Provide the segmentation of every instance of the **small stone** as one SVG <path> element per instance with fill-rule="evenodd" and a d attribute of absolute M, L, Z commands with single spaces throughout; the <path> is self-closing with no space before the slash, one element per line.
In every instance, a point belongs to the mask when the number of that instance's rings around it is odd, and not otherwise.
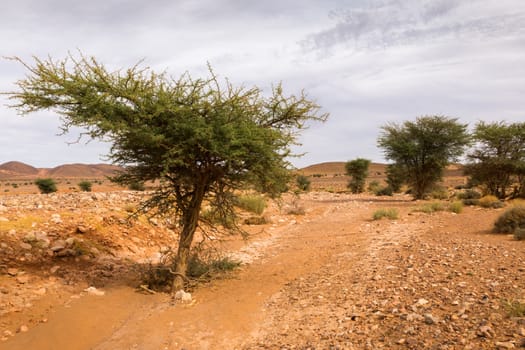
<path fill-rule="evenodd" d="M 9 219 L 5 217 L 0 217 L 0 222 L 9 222 Z"/>
<path fill-rule="evenodd" d="M 25 284 L 29 282 L 29 277 L 25 275 L 21 275 L 23 276 L 17 276 L 16 278 L 17 282 L 21 284 Z"/>
<path fill-rule="evenodd" d="M 18 331 L 22 333 L 28 332 L 29 328 L 25 325 L 24 325 L 20 326 L 20 327 Z"/>
<path fill-rule="evenodd" d="M 521 327 L 520 328 L 518 332 L 519 335 L 525 337 L 525 328 Z"/>
<path fill-rule="evenodd" d="M 60 268 L 60 266 L 56 265 L 54 266 L 50 269 L 50 273 L 53 274 L 55 274 Z"/>
<path fill-rule="evenodd" d="M 34 291 L 35 294 L 42 296 L 46 294 L 47 293 L 47 289 L 45 287 L 41 287 L 43 288 L 40 288 Z"/>
<path fill-rule="evenodd" d="M 14 335 L 11 331 L 7 330 L 6 329 L 3 333 L 4 336 L 7 337 L 14 336 Z"/>
<path fill-rule="evenodd" d="M 17 268 L 10 268 L 8 269 L 7 270 L 7 274 L 11 276 L 13 276 L 13 277 L 18 275 L 19 271 Z"/>
<path fill-rule="evenodd" d="M 513 343 L 511 342 L 496 342 L 495 345 L 498 349 L 514 349 L 515 347 Z"/>
<path fill-rule="evenodd" d="M 60 215 L 58 214 L 53 214 L 50 221 L 55 224 L 59 224 L 62 223 L 62 220 Z"/>
<path fill-rule="evenodd" d="M 421 306 L 425 305 L 429 303 L 429 301 L 423 298 L 420 298 L 417 302 L 416 304 L 419 306 Z"/>
<path fill-rule="evenodd" d="M 480 326 L 477 332 L 478 337 L 491 338 L 493 337 L 495 333 L 494 332 L 492 328 L 490 326 L 484 325 L 485 326 Z"/>
<path fill-rule="evenodd" d="M 429 313 L 428 313 L 424 315 L 424 322 L 429 325 L 435 324 L 438 323 L 439 319 L 438 321 L 437 317 L 436 317 Z"/>
<path fill-rule="evenodd" d="M 66 246 L 70 247 L 71 246 L 76 242 L 76 239 L 74 237 L 70 237 L 65 240 Z"/>
<path fill-rule="evenodd" d="M 51 251 L 56 252 L 61 250 L 65 248 L 66 247 L 66 243 L 64 240 L 58 239 L 60 240 L 56 240 L 51 247 Z"/>
<path fill-rule="evenodd" d="M 91 286 L 83 290 L 86 292 L 90 295 L 100 296 L 104 296 L 105 294 L 105 292 L 96 288 Z"/>
<path fill-rule="evenodd" d="M 179 300 L 182 302 L 188 303 L 192 301 L 192 298 L 191 293 L 188 293 L 183 290 L 180 290 L 175 293 L 175 300 Z"/>
<path fill-rule="evenodd" d="M 85 226 L 81 225 L 79 225 L 76 230 L 76 232 L 80 234 L 84 234 L 88 232 L 89 229 Z"/>
<path fill-rule="evenodd" d="M 59 251 L 56 254 L 57 257 L 62 257 L 75 256 L 76 254 L 76 252 L 72 249 L 63 249 Z"/>
<path fill-rule="evenodd" d="M 20 242 L 20 247 L 23 249 L 27 250 L 31 250 L 32 249 L 32 245 L 28 243 L 22 242 L 21 244 Z"/>

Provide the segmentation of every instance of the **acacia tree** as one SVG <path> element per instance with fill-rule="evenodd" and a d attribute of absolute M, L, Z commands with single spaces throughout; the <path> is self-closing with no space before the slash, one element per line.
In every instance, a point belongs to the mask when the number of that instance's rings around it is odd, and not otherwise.
<path fill-rule="evenodd" d="M 201 208 L 204 202 L 221 213 L 232 212 L 234 190 L 251 185 L 263 192 L 276 196 L 285 189 L 290 177 L 288 157 L 297 135 L 309 120 L 324 121 L 328 115 L 319 113 L 320 107 L 305 96 L 285 96 L 280 84 L 273 88 L 270 97 L 264 97 L 260 88 L 235 87 L 227 81 L 221 84 L 211 69 L 207 79 L 194 79 L 187 73 L 176 79 L 137 65 L 125 70 L 109 71 L 94 58 L 70 56 L 63 60 L 35 59 L 32 66 L 15 57 L 28 71 L 28 76 L 16 83 L 18 91 L 9 93 L 15 107 L 25 114 L 41 110 L 53 110 L 61 116 L 63 131 L 67 132 L 72 127 L 82 127 L 88 137 L 109 140 L 112 144 L 108 158 L 126 169 L 113 179 L 124 185 L 147 181 L 156 181 L 160 184 L 153 194 L 141 207 L 149 213 L 174 216 L 180 223 L 179 244 L 173 264 L 173 292 L 183 287 L 193 238 L 199 223 Z"/>
<path fill-rule="evenodd" d="M 469 136 L 466 131 L 467 125 L 458 123 L 457 119 L 440 116 L 422 116 L 413 121 L 406 121 L 401 125 L 393 123 L 383 126 L 378 141 L 379 147 L 383 149 L 386 158 L 395 162 L 396 166 L 401 168 L 406 176 L 406 181 L 410 188 L 415 199 L 423 199 L 434 184 L 442 179 L 443 170 L 449 163 L 462 155 L 465 147 L 469 142 Z"/>
<path fill-rule="evenodd" d="M 515 123 L 507 124 L 503 122 L 498 122 L 490 123 L 480 122 L 476 124 L 473 134 L 473 138 L 476 142 L 476 147 L 468 156 L 470 163 L 465 166 L 465 174 L 469 175 L 472 183 L 483 185 L 487 194 L 494 195 L 501 199 L 505 198 L 508 194 L 508 190 L 512 185 L 516 185 L 514 196 L 525 195 L 525 123 Z"/>
<path fill-rule="evenodd" d="M 345 163 L 346 174 L 352 177 L 348 184 L 348 186 L 353 193 L 360 193 L 364 192 L 366 179 L 368 175 L 368 171 L 371 161 L 367 159 L 359 158 L 354 159 Z"/>

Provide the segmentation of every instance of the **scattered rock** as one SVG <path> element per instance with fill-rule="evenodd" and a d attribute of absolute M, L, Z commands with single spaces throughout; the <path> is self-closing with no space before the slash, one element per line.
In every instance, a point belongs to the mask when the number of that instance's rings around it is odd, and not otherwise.
<path fill-rule="evenodd" d="M 79 225 L 76 230 L 76 232 L 80 234 L 84 234 L 88 232 L 89 231 L 88 227 L 87 227 L 83 225 Z"/>
<path fill-rule="evenodd" d="M 105 294 L 105 292 L 96 288 L 92 286 L 85 289 L 83 290 L 86 292 L 90 295 L 99 296 L 104 296 Z"/>
<path fill-rule="evenodd" d="M 429 325 L 435 324 L 439 322 L 438 318 L 429 313 L 428 313 L 424 315 L 424 322 Z"/>
<path fill-rule="evenodd" d="M 483 325 L 485 326 L 480 326 L 478 329 L 477 334 L 479 337 L 488 338 L 492 338 L 494 335 L 495 334 L 493 329 L 489 326 L 487 325 Z"/>
<path fill-rule="evenodd" d="M 22 242 L 21 244 L 20 242 L 20 247 L 25 250 L 31 250 L 33 246 L 32 245 L 28 243 Z"/>
<path fill-rule="evenodd" d="M 18 275 L 19 271 L 17 268 L 8 268 L 7 270 L 7 274 L 11 276 L 13 276 L 13 277 Z"/>
<path fill-rule="evenodd" d="M 29 328 L 27 327 L 29 326 L 23 325 L 19 327 L 18 332 L 19 332 L 23 333 L 28 332 Z"/>
<path fill-rule="evenodd" d="M 188 293 L 183 290 L 180 290 L 176 292 L 174 297 L 175 299 L 184 303 L 189 303 L 192 301 L 192 297 L 191 293 Z"/>
<path fill-rule="evenodd" d="M 29 282 L 29 277 L 26 275 L 20 275 L 16 277 L 17 282 L 21 284 L 25 284 Z"/>
<path fill-rule="evenodd" d="M 65 248 L 66 247 L 66 243 L 65 240 L 63 240 L 59 239 L 54 242 L 50 249 L 52 250 L 50 251 L 56 252 L 61 250 Z"/>
<path fill-rule="evenodd" d="M 515 345 L 511 342 L 496 342 L 495 345 L 498 349 L 514 349 L 515 347 Z"/>

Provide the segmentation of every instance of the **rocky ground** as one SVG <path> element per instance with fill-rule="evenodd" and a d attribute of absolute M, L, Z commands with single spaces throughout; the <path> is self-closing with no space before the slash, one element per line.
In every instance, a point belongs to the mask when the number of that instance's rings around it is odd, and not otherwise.
<path fill-rule="evenodd" d="M 272 223 L 249 228 L 254 235 L 247 241 L 229 237 L 222 247 L 233 257 L 244 261 L 243 267 L 229 278 L 217 280 L 194 289 L 191 303 L 174 305 L 168 296 L 136 294 L 140 266 L 159 259 L 159 251 L 176 243 L 176 227 L 171 223 L 144 219 L 131 222 L 125 220 L 137 205 L 141 194 L 123 191 L 107 193 L 81 193 L 0 197 L 0 348 L 11 349 L 33 348 L 108 349 L 505 349 L 525 347 L 525 243 L 513 240 L 511 236 L 489 234 L 494 220 L 504 209 L 465 208 L 463 213 L 442 212 L 426 214 L 414 210 L 423 205 L 406 197 L 373 197 L 317 192 L 302 195 L 300 201 L 288 199 L 284 206 L 273 205 L 265 213 Z M 379 208 L 397 208 L 400 214 L 397 220 L 371 220 L 372 213 Z M 305 210 L 305 215 L 297 215 L 297 208 Z"/>

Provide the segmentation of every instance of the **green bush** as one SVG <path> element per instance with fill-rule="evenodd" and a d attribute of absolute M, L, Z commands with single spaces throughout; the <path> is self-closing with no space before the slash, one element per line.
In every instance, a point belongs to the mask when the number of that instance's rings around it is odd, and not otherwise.
<path fill-rule="evenodd" d="M 296 179 L 296 184 L 298 189 L 302 191 L 309 191 L 311 186 L 311 182 L 307 176 L 303 175 L 298 175 Z"/>
<path fill-rule="evenodd" d="M 186 275 L 191 278 L 199 278 L 207 276 L 209 277 L 213 275 L 218 273 L 231 271 L 240 266 L 241 263 L 232 259 L 228 257 L 224 257 L 216 259 L 207 260 L 201 259 L 196 253 L 189 258 L 188 265 Z"/>
<path fill-rule="evenodd" d="M 245 210 L 259 215 L 262 214 L 266 206 L 265 198 L 259 195 L 244 195 L 236 198 L 236 205 L 240 208 Z"/>
<path fill-rule="evenodd" d="M 226 212 L 222 213 L 217 210 L 213 209 L 206 209 L 201 212 L 200 217 L 203 221 L 210 225 L 221 225 L 228 229 L 231 229 L 235 227 L 236 220 L 236 216 L 230 212 Z"/>
<path fill-rule="evenodd" d="M 263 225 L 268 223 L 268 221 L 265 217 L 261 216 L 252 216 L 250 217 L 245 219 L 244 222 L 245 224 L 250 225 Z"/>
<path fill-rule="evenodd" d="M 494 225 L 493 231 L 497 233 L 515 233 L 517 229 L 525 229 L 525 206 L 515 206 L 508 209 L 499 216 Z"/>
<path fill-rule="evenodd" d="M 454 213 L 458 214 L 462 212 L 463 210 L 463 202 L 459 201 L 455 201 L 449 204 L 449 210 Z"/>
<path fill-rule="evenodd" d="M 390 209 L 380 209 L 376 210 L 373 214 L 373 220 L 379 220 L 383 218 L 387 218 L 393 220 L 398 219 L 398 213 L 397 209 L 393 208 L 388 208 Z"/>
<path fill-rule="evenodd" d="M 89 181 L 82 181 L 78 183 L 79 188 L 83 191 L 86 192 L 91 192 L 92 188 L 92 183 Z"/>
<path fill-rule="evenodd" d="M 447 189 L 443 187 L 439 187 L 435 188 L 431 191 L 430 196 L 432 199 L 445 200 L 449 198 L 449 194 Z"/>
<path fill-rule="evenodd" d="M 53 179 L 49 178 L 40 178 L 35 181 L 35 183 L 38 187 L 41 193 L 44 194 L 52 193 L 57 191 L 56 183 Z"/>
<path fill-rule="evenodd" d="M 445 210 L 445 206 L 440 202 L 430 202 L 432 203 L 428 203 L 417 209 L 416 210 L 416 211 L 425 213 L 430 214 L 436 212 Z"/>
<path fill-rule="evenodd" d="M 461 192 L 457 195 L 458 199 L 462 200 L 463 204 L 466 205 L 478 205 L 479 200 L 481 197 L 481 193 L 478 192 L 472 189 L 467 189 L 466 191 L 462 192 Z"/>
<path fill-rule="evenodd" d="M 514 233 L 514 238 L 517 240 L 522 241 L 520 240 L 525 240 L 525 228 L 517 228 Z"/>
<path fill-rule="evenodd" d="M 499 200 L 496 196 L 491 195 L 487 195 L 479 199 L 478 204 L 480 206 L 486 208 L 500 208 L 504 206 L 504 203 Z"/>
<path fill-rule="evenodd" d="M 381 188 L 380 182 L 376 180 L 374 180 L 370 182 L 368 186 L 368 191 L 377 195 L 377 193 Z"/>
<path fill-rule="evenodd" d="M 393 196 L 393 191 L 391 187 L 390 186 L 386 186 L 386 187 L 381 188 L 376 192 L 375 193 L 376 196 Z"/>
<path fill-rule="evenodd" d="M 131 182 L 133 183 L 128 184 L 128 189 L 134 191 L 143 191 L 145 190 L 145 186 L 144 182 L 137 181 Z"/>

